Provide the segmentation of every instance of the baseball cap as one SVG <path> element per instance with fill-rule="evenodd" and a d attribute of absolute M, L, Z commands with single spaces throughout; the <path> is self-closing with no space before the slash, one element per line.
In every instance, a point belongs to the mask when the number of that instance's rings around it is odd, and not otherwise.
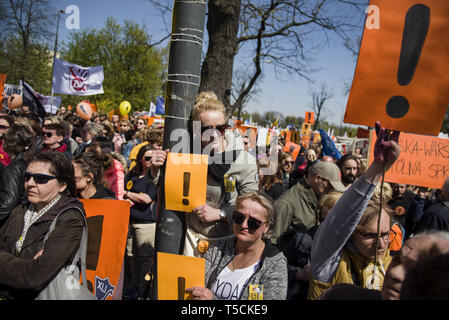
<path fill-rule="evenodd" d="M 341 181 L 341 174 L 340 170 L 337 165 L 331 162 L 327 161 L 320 161 L 315 164 L 309 169 L 309 174 L 314 175 L 319 175 L 323 178 L 329 181 L 331 185 L 336 191 L 343 192 L 347 189 L 344 186 Z"/>

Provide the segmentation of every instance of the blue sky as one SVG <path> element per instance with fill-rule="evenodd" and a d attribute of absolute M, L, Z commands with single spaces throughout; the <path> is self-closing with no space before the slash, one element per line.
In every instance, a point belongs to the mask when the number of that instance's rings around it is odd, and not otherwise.
<path fill-rule="evenodd" d="M 164 35 L 165 25 L 164 27 L 158 13 L 152 7 L 147 0 L 52 0 L 56 10 L 65 9 L 70 5 L 76 5 L 80 10 L 80 31 L 90 28 L 98 29 L 103 27 L 107 18 L 113 15 L 121 25 L 126 20 L 133 20 L 142 26 L 145 26 L 146 30 L 152 34 L 154 40 L 159 40 Z M 348 97 L 344 95 L 345 81 L 350 83 L 353 77 L 357 59 L 337 41 L 332 41 L 315 56 L 312 68 L 322 70 L 309 75 L 318 84 L 325 81 L 334 92 L 334 97 L 327 105 L 327 120 L 335 124 L 341 123 Z M 311 110 L 308 106 L 311 102 L 310 90 L 312 86 L 307 80 L 300 79 L 296 80 L 283 76 L 288 80 L 282 82 L 277 80 L 269 63 L 263 66 L 265 74 L 264 79 L 261 85 L 261 92 L 255 101 L 249 103 L 245 110 L 249 112 L 257 111 L 261 113 L 273 110 L 279 111 L 285 115 L 304 116 L 305 112 Z M 65 26 L 65 21 L 69 15 L 61 15 L 59 34 L 59 42 L 68 41 L 70 32 Z"/>

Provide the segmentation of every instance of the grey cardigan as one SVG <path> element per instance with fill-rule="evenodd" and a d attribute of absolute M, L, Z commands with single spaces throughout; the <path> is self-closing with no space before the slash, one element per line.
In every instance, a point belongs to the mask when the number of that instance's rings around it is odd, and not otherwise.
<path fill-rule="evenodd" d="M 285 257 L 281 251 L 267 240 L 265 249 L 263 253 L 258 267 L 245 286 L 238 300 L 249 300 L 249 285 L 263 285 L 263 300 L 285 300 L 287 295 L 288 279 L 287 262 Z M 236 238 L 219 241 L 210 248 L 206 253 L 204 257 L 206 270 L 205 283 L 206 287 L 210 289 L 219 274 L 231 261 L 235 254 L 235 250 Z"/>

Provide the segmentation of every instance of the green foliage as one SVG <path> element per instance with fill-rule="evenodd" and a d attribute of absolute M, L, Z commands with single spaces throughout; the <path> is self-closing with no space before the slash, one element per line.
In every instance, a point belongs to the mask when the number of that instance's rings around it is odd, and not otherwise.
<path fill-rule="evenodd" d="M 69 104 L 73 106 L 83 100 L 88 100 L 96 105 L 103 113 L 118 108 L 120 102 L 126 100 L 131 103 L 133 111 L 149 110 L 150 102 L 156 102 L 156 96 L 162 96 L 165 75 L 167 50 L 149 46 L 150 36 L 134 22 L 126 21 L 124 26 L 120 26 L 114 18 L 109 18 L 102 30 L 88 30 L 73 34 L 71 40 L 61 54 L 61 59 L 86 67 L 102 65 L 104 70 L 103 95 L 98 95 L 82 97 L 78 96 L 62 96 L 63 105 Z"/>
<path fill-rule="evenodd" d="M 45 45 L 37 41 L 34 41 L 28 44 L 28 52 L 25 57 L 21 40 L 17 37 L 10 37 L 1 42 L 0 43 L 0 73 L 8 74 L 7 75 L 6 83 L 11 84 L 18 85 L 21 79 L 29 84 L 35 90 L 45 95 L 50 95 L 51 91 L 51 71 L 52 57 L 51 52 Z"/>

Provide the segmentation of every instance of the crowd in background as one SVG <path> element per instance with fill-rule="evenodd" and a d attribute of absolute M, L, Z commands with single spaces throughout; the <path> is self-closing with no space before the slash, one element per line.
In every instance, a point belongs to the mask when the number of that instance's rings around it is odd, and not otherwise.
<path fill-rule="evenodd" d="M 303 146 L 296 157 L 284 150 L 285 141 L 280 137 L 275 162 L 270 155 L 273 149 L 250 149 L 250 139 L 228 126 L 224 107 L 212 92 L 198 95 L 192 114 L 193 119 L 201 122 L 202 135 L 211 129 L 210 139 L 202 140 L 204 149 L 207 144 L 214 150 L 213 155 L 233 160 L 221 165 L 208 164 L 207 202 L 186 216 L 187 224 L 183 254 L 206 258 L 206 281 L 204 286 L 188 288 L 194 299 L 249 299 L 262 296 L 266 299 L 294 300 L 319 299 L 448 299 L 447 268 L 437 268 L 434 261 L 447 266 L 449 247 L 449 179 L 438 189 L 385 182 L 379 183 L 382 165 L 392 165 L 400 151 L 396 141 L 386 141 L 371 166 L 358 151 L 335 159 L 323 153 L 319 142 Z M 74 212 L 63 220 L 65 227 L 48 238 L 49 247 L 57 253 L 67 251 L 58 261 L 50 256 L 43 240 L 49 228 L 37 229 L 50 213 L 54 216 L 64 211 L 61 205 L 76 199 L 116 199 L 129 201 L 131 206 L 127 246 L 125 254 L 122 291 L 114 293 L 114 299 L 146 299 L 148 292 L 146 276 L 153 273 L 159 178 L 159 170 L 166 160 L 168 150 L 163 150 L 163 126 L 159 122 L 148 127 L 148 119 L 96 113 L 88 121 L 62 106 L 55 115 L 40 119 L 23 105 L 19 110 L 0 112 L 0 291 L 3 298 L 35 298 L 61 267 L 73 258 L 80 242 L 81 221 Z M 36 272 L 40 278 L 30 279 L 26 272 Z M 273 168 L 273 174 L 265 174 L 268 168 Z M 82 207 L 75 200 L 73 206 Z"/>

